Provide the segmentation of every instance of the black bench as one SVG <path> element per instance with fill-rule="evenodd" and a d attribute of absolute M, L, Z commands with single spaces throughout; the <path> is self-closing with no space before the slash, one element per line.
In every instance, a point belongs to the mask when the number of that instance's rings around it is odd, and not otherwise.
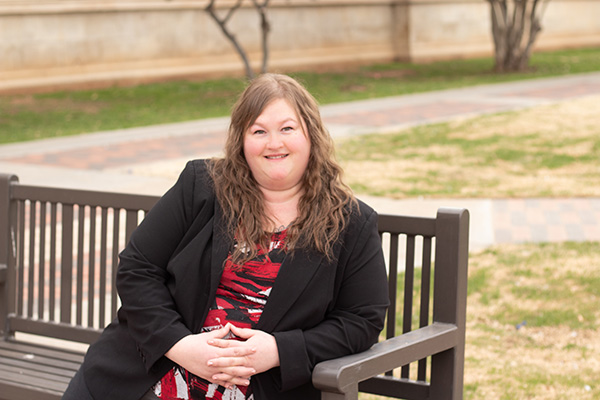
<path fill-rule="evenodd" d="M 123 248 L 129 236 L 159 197 L 21 185 L 14 175 L 0 174 L 0 329 L 3 337 L 0 343 L 0 400 L 58 400 L 82 361 L 86 345 L 96 340 L 102 329 L 115 315 L 119 305 L 115 287 L 115 275 L 119 251 Z M 469 215 L 467 210 L 440 209 L 436 218 L 380 215 L 379 224 L 389 269 L 390 302 L 384 339 L 366 352 L 320 363 L 313 371 L 313 384 L 322 391 L 322 399 L 357 399 L 358 391 L 405 399 L 462 399 L 464 357 Z"/>

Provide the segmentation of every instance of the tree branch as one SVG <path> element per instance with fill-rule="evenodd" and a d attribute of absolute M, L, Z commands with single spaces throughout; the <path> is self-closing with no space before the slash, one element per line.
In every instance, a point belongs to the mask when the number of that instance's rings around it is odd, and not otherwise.
<path fill-rule="evenodd" d="M 223 20 L 223 23 L 226 24 L 236 10 L 240 8 L 243 1 L 244 0 L 238 0 L 234 6 L 229 10 L 227 14 Z"/>
<path fill-rule="evenodd" d="M 240 7 L 243 0 L 238 0 L 236 4 L 229 10 L 225 18 L 220 19 L 216 12 L 214 8 L 215 0 L 210 0 L 209 4 L 207 5 L 205 9 L 213 19 L 217 23 L 224 34 L 227 38 L 233 45 L 240 56 L 245 66 L 246 76 L 250 79 L 254 78 L 254 73 L 252 69 L 248 58 L 246 53 L 239 43 L 237 39 L 227 28 L 226 23 L 236 10 Z"/>

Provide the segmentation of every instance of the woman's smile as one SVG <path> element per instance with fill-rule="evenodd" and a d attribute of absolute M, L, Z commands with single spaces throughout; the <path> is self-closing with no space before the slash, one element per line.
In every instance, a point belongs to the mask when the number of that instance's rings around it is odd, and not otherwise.
<path fill-rule="evenodd" d="M 282 159 L 288 156 L 287 154 L 283 154 L 281 155 L 276 155 L 266 156 L 267 159 L 272 160 L 277 160 Z"/>

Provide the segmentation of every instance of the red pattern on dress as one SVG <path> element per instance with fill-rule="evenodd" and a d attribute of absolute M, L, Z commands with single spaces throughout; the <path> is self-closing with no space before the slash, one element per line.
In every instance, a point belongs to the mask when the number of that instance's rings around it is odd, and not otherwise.
<path fill-rule="evenodd" d="M 282 263 L 285 256 L 285 248 L 286 230 L 279 232 L 273 233 L 269 249 L 258 248 L 258 256 L 240 267 L 233 264 L 229 255 L 216 295 L 214 303 L 207 316 L 202 329 L 203 332 L 219 329 L 229 322 L 238 327 L 247 328 L 254 328 L 258 322 Z M 196 400 L 214 400 L 251 399 L 251 390 L 246 386 L 235 386 L 230 390 L 207 381 L 187 371 L 180 366 L 176 366 L 167 373 L 154 387 L 155 394 L 162 400 L 179 400 L 183 399 Z"/>

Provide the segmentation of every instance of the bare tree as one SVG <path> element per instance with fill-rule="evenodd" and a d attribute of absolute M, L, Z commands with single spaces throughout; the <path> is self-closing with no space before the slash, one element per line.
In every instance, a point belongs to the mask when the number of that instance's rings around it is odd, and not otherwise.
<path fill-rule="evenodd" d="M 528 66 L 533 44 L 542 28 L 540 21 L 547 5 L 550 0 L 488 0 L 491 7 L 492 31 L 495 48 L 495 70 L 499 72 L 518 71 L 525 70 Z"/>
<path fill-rule="evenodd" d="M 233 6 L 228 9 L 224 17 L 219 16 L 215 9 L 216 0 L 210 0 L 205 9 L 218 25 L 226 37 L 232 44 L 242 59 L 245 68 L 245 72 L 248 79 L 252 79 L 255 75 L 246 52 L 233 33 L 228 29 L 227 24 L 234 12 L 240 8 L 244 0 L 237 0 Z M 270 30 L 270 24 L 267 17 L 267 11 L 269 0 L 251 0 L 260 17 L 261 37 L 262 52 L 263 56 L 262 60 L 261 73 L 267 72 L 268 68 L 269 49 L 268 46 L 268 37 Z"/>

